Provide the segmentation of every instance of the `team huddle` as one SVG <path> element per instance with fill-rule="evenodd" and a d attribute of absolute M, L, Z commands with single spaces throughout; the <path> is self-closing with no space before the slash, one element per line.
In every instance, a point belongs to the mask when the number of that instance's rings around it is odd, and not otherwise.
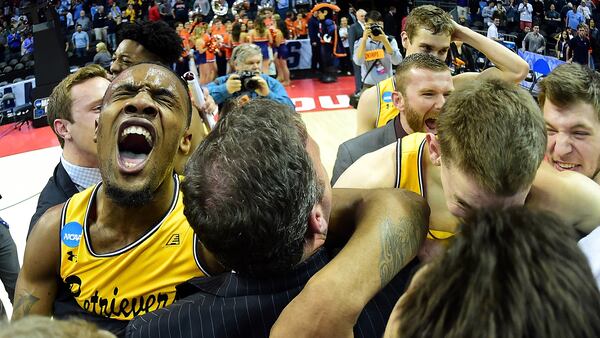
<path fill-rule="evenodd" d="M 358 106 L 358 136 L 340 145 L 331 180 L 321 162 L 319 145 L 287 100 L 261 95 L 230 99 L 220 111 L 218 124 L 210 131 L 203 114 L 215 109 L 214 88 L 206 90 L 207 102 L 201 106 L 190 98 L 188 84 L 136 41 L 125 40 L 137 54 L 136 63 L 122 67 L 112 80 L 101 67 L 86 66 L 62 81 L 50 96 L 49 121 L 64 150 L 58 169 L 66 173 L 53 179 L 41 195 L 52 199 L 34 218 L 16 288 L 13 321 L 33 315 L 83 319 L 118 336 L 311 337 L 349 336 L 370 337 L 515 337 L 600 337 L 600 292 L 589 263 L 576 240 L 594 240 L 600 220 L 600 75 L 578 64 L 561 65 L 542 81 L 538 101 L 517 85 L 529 73 L 527 63 L 498 43 L 455 23 L 445 11 L 430 5 L 415 8 L 408 17 L 402 43 L 407 53 L 393 76 L 362 92 Z M 479 73 L 464 73 L 453 77 L 444 62 L 451 40 L 460 40 L 483 52 L 496 66 Z M 80 180 L 71 181 L 71 194 L 60 185 L 75 158 L 85 158 L 102 181 L 91 186 Z M 259 49 L 239 46 L 257 59 L 253 67 L 260 70 L 263 59 Z M 74 123 L 75 115 L 87 117 L 85 128 Z"/>

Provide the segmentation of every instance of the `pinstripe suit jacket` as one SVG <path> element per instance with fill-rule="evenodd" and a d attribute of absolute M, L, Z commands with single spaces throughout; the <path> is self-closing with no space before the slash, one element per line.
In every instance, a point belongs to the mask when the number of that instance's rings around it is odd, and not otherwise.
<path fill-rule="evenodd" d="M 127 337 L 268 337 L 270 329 L 287 304 L 299 293 L 310 278 L 330 261 L 326 249 L 322 249 L 287 275 L 262 279 L 244 276 L 234 273 L 227 273 L 212 277 L 195 278 L 178 287 L 178 293 L 186 297 L 165 308 L 146 314 L 131 321 L 127 328 Z M 396 302 L 403 291 L 416 262 L 412 263 L 393 279 L 388 286 L 372 299 L 362 312 L 354 329 L 355 337 L 379 337 L 383 334 L 387 320 Z"/>

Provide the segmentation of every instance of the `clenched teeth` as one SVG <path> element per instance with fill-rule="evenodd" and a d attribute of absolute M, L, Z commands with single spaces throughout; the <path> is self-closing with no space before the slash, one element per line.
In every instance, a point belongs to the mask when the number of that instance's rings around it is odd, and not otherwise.
<path fill-rule="evenodd" d="M 578 165 L 577 164 L 569 163 L 556 162 L 556 164 L 560 167 L 564 169 L 571 169 Z"/>
<path fill-rule="evenodd" d="M 153 142 L 152 137 L 149 131 L 144 128 L 140 126 L 131 126 L 124 129 L 121 135 L 121 139 L 131 134 L 143 135 L 150 146 L 153 146 Z"/>

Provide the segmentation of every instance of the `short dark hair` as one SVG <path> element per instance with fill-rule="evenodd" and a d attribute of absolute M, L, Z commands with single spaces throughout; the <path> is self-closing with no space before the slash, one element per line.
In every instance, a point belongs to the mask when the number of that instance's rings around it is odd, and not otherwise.
<path fill-rule="evenodd" d="M 234 107 L 217 124 L 215 128 L 203 141 L 188 161 L 182 186 L 184 207 L 184 213 L 203 245 L 214 254 L 223 265 L 238 272 L 253 275 L 275 274 L 288 272 L 301 261 L 310 212 L 315 204 L 323 197 L 323 183 L 319 181 L 311 159 L 306 150 L 308 135 L 300 116 L 287 106 L 268 99 L 254 99 L 243 105 Z"/>
<path fill-rule="evenodd" d="M 577 246 L 574 230 L 549 214 L 529 210 L 524 207 L 514 207 L 506 210 L 492 209 L 477 211 L 464 220 L 454 241 L 444 256 L 430 264 L 414 291 L 407 293 L 401 304 L 398 337 L 600 337 L 600 294 L 586 258 Z"/>
<path fill-rule="evenodd" d="M 170 65 L 178 60 L 183 52 L 183 41 L 176 31 L 163 21 L 145 22 L 141 24 L 137 23 L 127 23 L 122 26 L 119 38 L 119 43 L 123 40 L 132 40 L 142 45 L 145 49 L 159 57 L 159 61 L 167 65 Z"/>
<path fill-rule="evenodd" d="M 365 20 L 370 20 L 375 22 L 379 22 L 383 20 L 382 14 L 378 11 L 374 10 L 368 12 L 365 18 Z"/>

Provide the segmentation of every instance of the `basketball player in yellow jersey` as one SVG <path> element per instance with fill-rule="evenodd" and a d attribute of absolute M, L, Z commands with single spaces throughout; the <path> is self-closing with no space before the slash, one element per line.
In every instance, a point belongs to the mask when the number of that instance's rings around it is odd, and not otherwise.
<path fill-rule="evenodd" d="M 173 303 L 175 286 L 192 278 L 225 270 L 204 246 L 195 240 L 195 235 L 183 215 L 178 176 L 173 174 L 176 154 L 186 155 L 191 145 L 190 122 L 191 103 L 185 83 L 169 69 L 162 65 L 145 63 L 128 68 L 113 80 L 104 97 L 97 130 L 98 155 L 103 182 L 76 195 L 66 203 L 50 209 L 38 222 L 28 241 L 23 266 L 17 284 L 13 319 L 33 314 L 83 318 L 120 335 L 130 318 Z M 338 242 L 345 242 L 356 228 L 349 242 L 323 272 L 313 278 L 301 295 L 317 308 L 310 311 L 300 302 L 286 312 L 294 318 L 306 318 L 298 332 L 307 332 L 305 322 L 314 323 L 326 313 L 336 325 L 311 325 L 316 330 L 352 330 L 353 319 L 369 300 L 415 256 L 424 232 L 419 224 L 389 221 L 403 215 L 392 207 L 402 203 L 404 197 L 393 189 L 374 191 L 338 190 L 333 192 L 333 202 L 328 237 L 336 236 Z M 358 284 L 362 285 L 349 301 L 344 296 Z M 292 328 L 286 336 L 299 336 Z M 328 290 L 332 282 L 337 290 Z M 390 212 L 380 212 L 382 205 Z M 328 294 L 315 299 L 315 294 Z M 394 245 L 400 240 L 404 245 Z"/>
<path fill-rule="evenodd" d="M 437 135 L 417 133 L 407 136 L 397 144 L 392 144 L 362 157 L 341 176 L 335 187 L 370 188 L 397 187 L 409 189 L 424 195 L 431 209 L 430 229 L 450 234 L 454 233 L 458 217 L 463 217 L 473 208 L 492 206 L 505 207 L 522 204 L 555 212 L 568 224 L 575 226 L 580 232 L 587 233 L 600 224 L 600 187 L 584 176 L 577 173 L 556 171 L 545 163 L 539 166 L 543 159 L 546 145 L 545 125 L 540 109 L 528 93 L 515 85 L 495 79 L 476 81 L 472 86 L 453 93 L 447 101 L 438 119 Z M 423 253 L 428 254 L 427 250 L 438 249 L 440 241 L 427 241 Z"/>
<path fill-rule="evenodd" d="M 411 11 L 407 18 L 405 31 L 401 32 L 401 41 L 406 50 L 406 55 L 417 53 L 426 53 L 431 54 L 443 61 L 445 60 L 452 40 L 462 41 L 483 53 L 496 66 L 479 73 L 464 73 L 453 77 L 454 86 L 457 90 L 481 76 L 486 77 L 491 76 L 518 83 L 526 77 L 529 71 L 529 65 L 517 55 L 498 43 L 465 27 L 459 25 L 451 19 L 450 15 L 440 8 L 430 5 L 425 5 L 418 7 Z M 392 98 L 392 93 L 397 90 L 394 81 L 394 76 L 381 82 L 376 86 L 368 89 L 361 94 L 357 110 L 357 136 L 377 127 L 383 126 L 398 114 L 397 104 Z"/>

